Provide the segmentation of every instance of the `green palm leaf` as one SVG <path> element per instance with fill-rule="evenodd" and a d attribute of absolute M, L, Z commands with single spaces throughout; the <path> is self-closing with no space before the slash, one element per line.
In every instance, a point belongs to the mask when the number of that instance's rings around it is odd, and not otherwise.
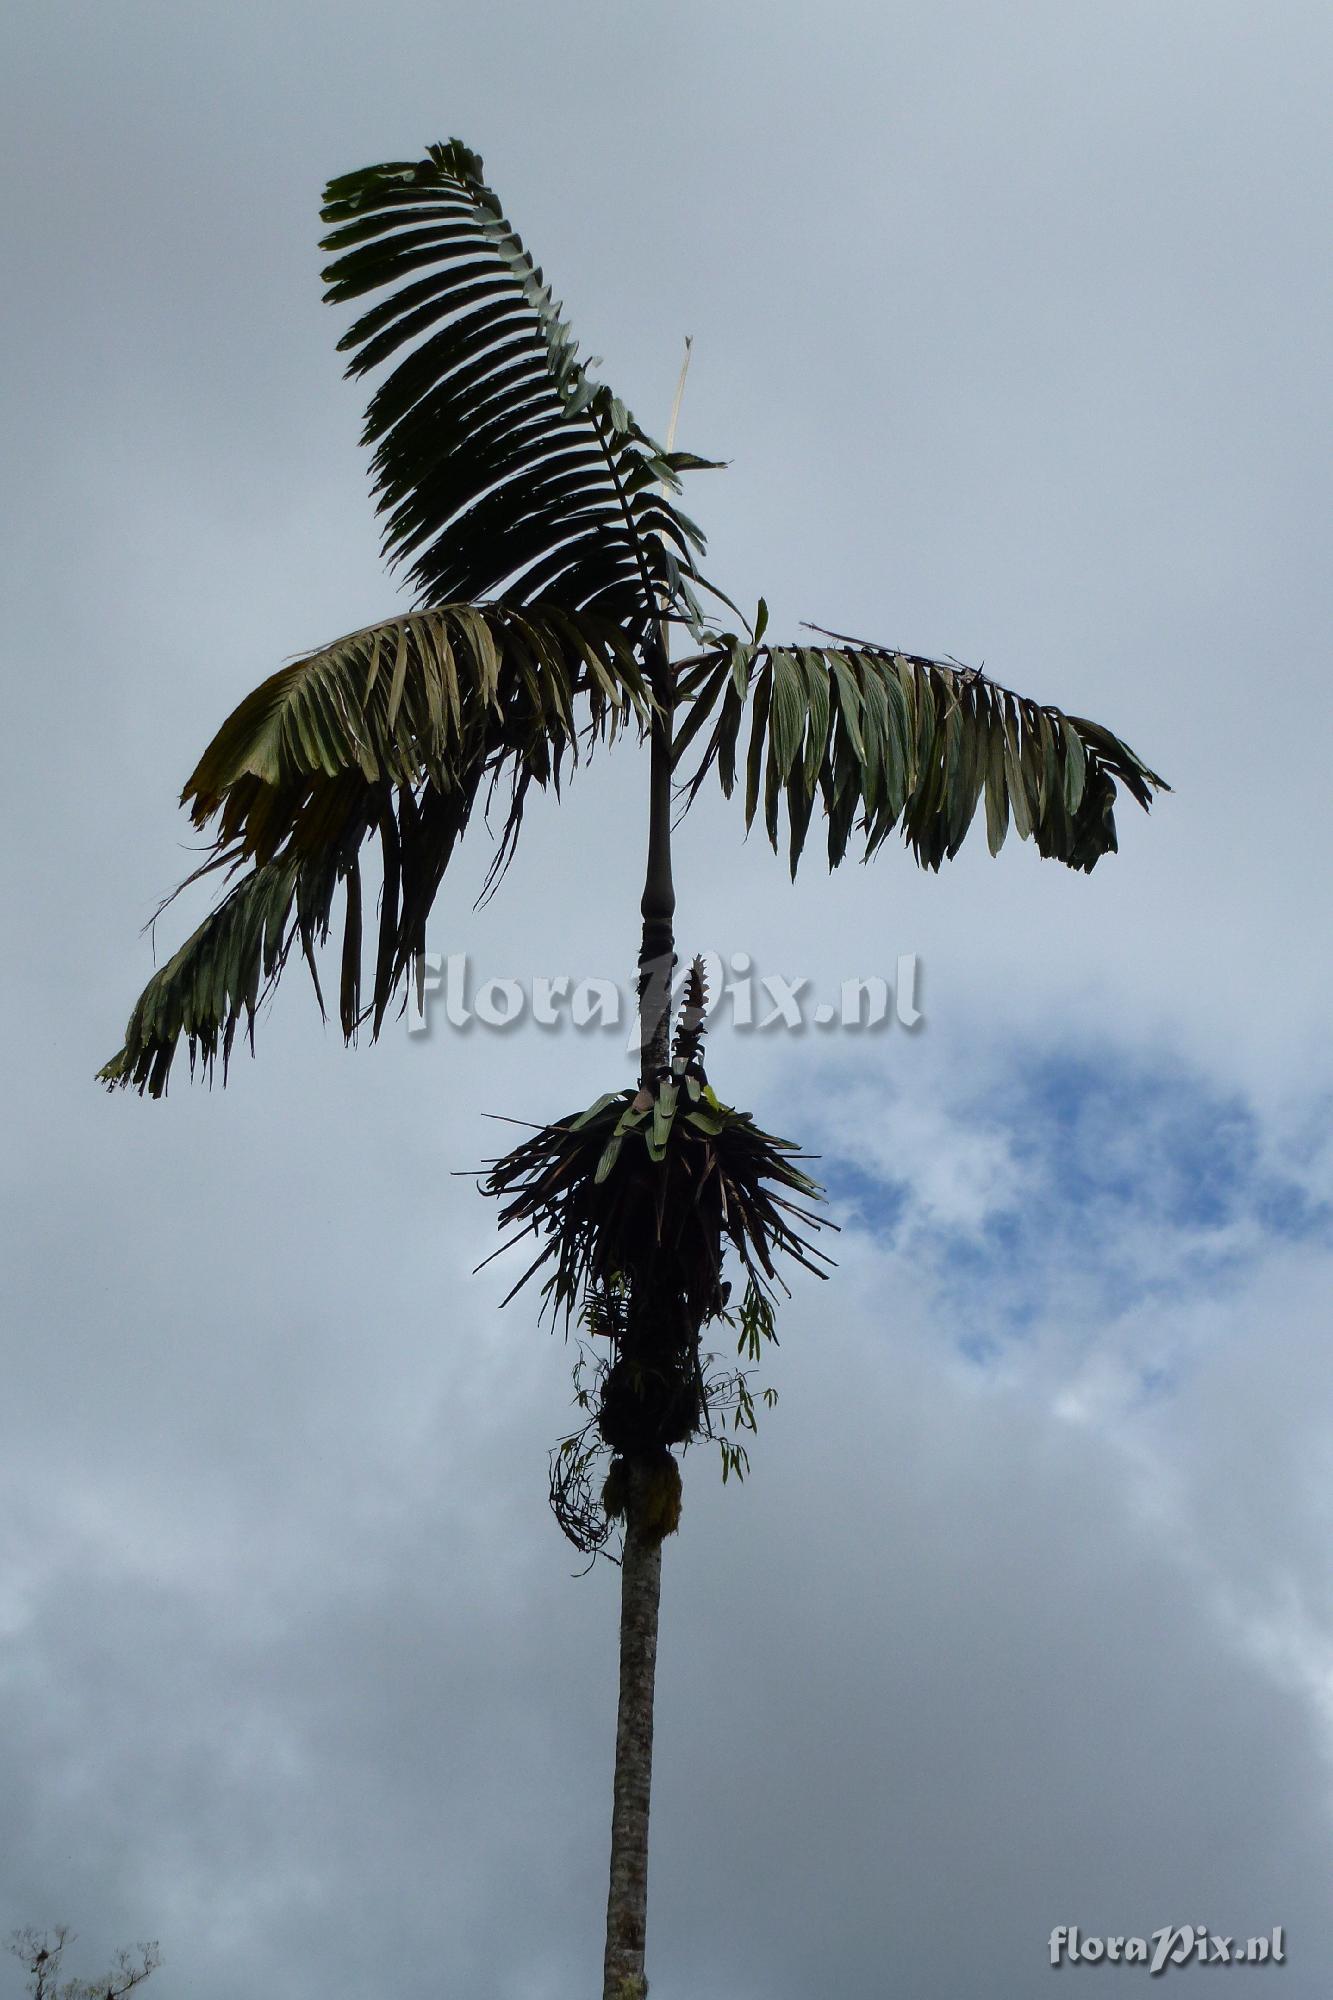
<path fill-rule="evenodd" d="M 192 1073 L 198 1060 L 208 1074 L 220 1053 L 226 1071 L 237 1027 L 244 1021 L 252 1033 L 256 1008 L 283 968 L 295 938 L 300 935 L 308 953 L 328 933 L 330 910 L 339 872 L 337 864 L 307 862 L 292 853 L 250 871 L 149 982 L 131 1014 L 122 1049 L 98 1074 L 109 1087 L 130 1086 L 156 1097 L 163 1095 L 181 1037 L 188 1041 Z"/>
<path fill-rule="evenodd" d="M 246 698 L 221 727 L 185 786 L 181 799 L 199 828 L 217 817 L 219 843 L 237 842 L 244 856 L 267 860 L 289 836 L 307 851 L 330 840 L 335 796 L 355 813 L 366 791 L 427 785 L 448 794 L 483 766 L 495 772 L 508 764 L 522 778 L 557 782 L 563 760 L 576 760 L 580 741 L 611 740 L 622 723 L 646 726 L 652 699 L 636 657 L 615 625 L 593 613 L 571 614 L 553 607 L 524 612 L 497 605 L 449 604 L 358 631 L 279 670 Z"/>
<path fill-rule="evenodd" d="M 370 401 L 363 441 L 374 447 L 373 473 L 390 558 L 411 563 L 409 575 L 425 602 L 493 597 L 514 605 L 554 602 L 575 609 L 595 608 L 614 619 L 634 645 L 645 643 L 662 609 L 691 619 L 697 607 L 690 587 L 703 537 L 661 490 L 679 491 L 679 471 L 708 462 L 656 445 L 607 386 L 593 382 L 552 293 L 482 177 L 482 161 L 459 141 L 450 141 L 414 163 L 385 163 L 329 182 L 325 197 L 328 300 L 341 305 L 379 294 L 342 339 L 354 377 L 400 356 Z"/>
<path fill-rule="evenodd" d="M 627 722 L 641 730 L 651 713 L 651 698 L 639 665 L 620 632 L 597 613 L 448 604 L 354 633 L 281 669 L 241 702 L 205 752 L 181 795 L 196 827 L 212 829 L 211 854 L 190 880 L 217 870 L 244 874 L 178 953 L 153 977 L 131 1016 L 123 1049 L 101 1072 L 103 1081 L 161 1095 L 181 1036 L 208 1073 L 220 1052 L 225 1070 L 238 1024 L 252 1036 L 256 1008 L 281 971 L 297 936 L 314 974 L 313 946 L 328 937 L 337 888 L 345 890 L 339 1014 L 348 1039 L 368 1013 L 377 1035 L 393 997 L 421 967 L 427 916 L 480 789 L 509 781 L 509 810 L 490 873 L 494 881 L 512 851 L 529 785 L 559 785 L 563 768 Z M 370 1001 L 362 1010 L 362 901 L 359 851 L 377 838 L 383 865 Z"/>
<path fill-rule="evenodd" d="M 712 721 L 701 759 L 686 786 L 687 806 L 714 765 L 728 797 L 736 782 L 738 746 L 748 714 L 746 826 L 760 813 L 775 850 L 785 805 L 791 872 L 795 876 L 816 802 L 824 805 L 830 868 L 842 862 L 854 832 L 862 834 L 867 860 L 898 827 L 922 866 L 934 869 L 958 851 L 984 796 L 989 851 L 998 853 L 1011 818 L 1021 838 L 1033 838 L 1041 854 L 1086 872 L 1117 845 L 1114 811 L 1117 781 L 1147 810 L 1154 790 L 1170 789 L 1126 744 L 1100 725 L 1016 695 L 973 670 L 865 644 L 788 648 L 746 644 L 729 635 L 687 664 L 677 687 L 685 714 L 675 739 L 676 762 Z"/>

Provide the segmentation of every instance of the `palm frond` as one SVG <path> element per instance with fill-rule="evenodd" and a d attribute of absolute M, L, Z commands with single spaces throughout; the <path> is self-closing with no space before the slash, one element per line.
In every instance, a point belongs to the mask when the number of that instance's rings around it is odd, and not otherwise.
<path fill-rule="evenodd" d="M 422 160 L 377 165 L 333 180 L 325 190 L 328 301 L 341 305 L 378 295 L 341 339 L 355 377 L 399 356 L 369 403 L 363 441 L 374 448 L 373 475 L 389 558 L 410 563 L 409 577 L 425 602 L 493 597 L 517 606 L 546 601 L 605 612 L 638 645 L 664 609 L 691 616 L 702 535 L 661 489 L 679 492 L 679 472 L 711 462 L 664 449 L 645 433 L 609 387 L 594 382 L 549 287 L 484 180 L 481 159 L 457 140 L 430 147 Z"/>
<path fill-rule="evenodd" d="M 795 876 L 817 801 L 824 807 L 830 868 L 842 862 L 854 832 L 862 835 L 867 860 L 897 827 L 922 866 L 934 869 L 958 851 L 984 798 L 989 851 L 999 853 L 1011 819 L 1021 838 L 1033 838 L 1041 855 L 1086 872 L 1117 845 L 1114 812 L 1117 782 L 1146 810 L 1155 790 L 1170 789 L 1125 743 L 1099 724 L 1017 695 L 972 669 L 860 643 L 784 648 L 748 643 L 729 635 L 689 663 L 678 684 L 684 715 L 674 743 L 677 762 L 712 723 L 699 763 L 685 787 L 688 805 L 714 766 L 727 797 L 744 776 L 746 829 L 759 813 L 775 851 L 785 807 L 790 867 Z"/>
<path fill-rule="evenodd" d="M 320 859 L 305 863 L 291 852 L 250 871 L 151 979 L 131 1012 L 122 1049 L 98 1074 L 109 1087 L 131 1087 L 158 1098 L 165 1092 L 172 1063 L 182 1037 L 188 1042 L 192 1074 L 198 1061 L 209 1075 L 220 1055 L 225 1075 L 237 1029 L 243 1022 L 251 1033 L 258 1004 L 280 974 L 298 935 L 309 955 L 328 932 L 332 900 L 341 870 Z"/>
<path fill-rule="evenodd" d="M 510 769 L 519 780 L 558 784 L 563 763 L 577 761 L 579 744 L 611 739 L 624 721 L 645 728 L 653 700 L 635 656 L 616 626 L 593 613 L 571 614 L 554 607 L 524 612 L 496 605 L 451 604 L 360 630 L 284 667 L 245 698 L 216 734 L 184 788 L 182 800 L 198 828 L 217 818 L 216 838 L 248 857 L 266 861 L 289 838 L 305 852 L 327 845 L 348 812 L 361 810 L 364 793 L 427 786 L 444 795 L 474 780 L 477 771 Z"/>
<path fill-rule="evenodd" d="M 451 604 L 354 633 L 283 668 L 242 701 L 204 753 L 181 795 L 196 827 L 212 829 L 212 855 L 194 875 L 251 870 L 150 983 L 132 1014 L 123 1050 L 101 1073 L 104 1081 L 162 1094 L 180 1035 L 209 1073 L 220 1051 L 225 1063 L 241 1020 L 252 1038 L 256 1006 L 284 966 L 293 937 L 300 934 L 313 973 L 313 944 L 328 938 L 336 889 L 345 888 L 339 1015 L 349 1039 L 363 1018 L 360 848 L 377 838 L 383 862 L 379 917 L 368 1011 L 377 1034 L 392 1000 L 422 962 L 427 916 L 482 785 L 510 784 L 508 810 L 491 877 L 513 850 L 529 785 L 559 785 L 563 769 L 627 723 L 641 730 L 651 713 L 651 697 L 633 653 L 615 627 L 594 613 Z"/>
<path fill-rule="evenodd" d="M 424 795 L 476 790 L 479 774 L 509 777 L 514 797 L 502 850 L 513 843 L 526 787 L 560 783 L 562 769 L 598 740 L 611 740 L 625 721 L 644 729 L 653 703 L 639 665 L 617 628 L 592 612 L 565 612 L 553 606 L 524 612 L 496 604 L 445 604 L 351 634 L 273 673 L 229 715 L 186 782 L 181 801 L 199 828 L 215 820 L 214 840 L 247 860 L 270 860 L 288 839 L 303 855 L 337 843 L 345 831 L 381 825 L 389 796 L 413 791 L 424 809 Z"/>

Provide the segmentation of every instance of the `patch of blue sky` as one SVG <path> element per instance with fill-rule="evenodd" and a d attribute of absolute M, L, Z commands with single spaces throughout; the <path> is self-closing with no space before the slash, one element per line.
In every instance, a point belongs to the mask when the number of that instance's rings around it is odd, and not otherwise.
<path fill-rule="evenodd" d="M 1258 1113 L 1237 1093 L 1226 1093 L 1178 1065 L 1136 1059 L 1110 1049 L 1097 1052 L 1051 1053 L 1015 1065 L 1004 1084 L 965 1106 L 964 1114 L 996 1121 L 1005 1129 L 1015 1159 L 1030 1166 L 1050 1208 L 1069 1228 L 1107 1237 L 1129 1217 L 1151 1221 L 1189 1246 L 1244 1225 L 1289 1240 L 1333 1241 L 1333 1205 L 1315 1198 L 1294 1172 L 1273 1166 Z"/>
<path fill-rule="evenodd" d="M 832 1154 L 807 1167 L 823 1187 L 827 1196 L 831 1218 L 844 1226 L 861 1227 L 880 1237 L 890 1238 L 908 1210 L 912 1195 L 911 1180 L 881 1176 L 843 1155 Z"/>
<path fill-rule="evenodd" d="M 1140 1398 L 1143 1403 L 1167 1401 L 1179 1389 L 1181 1382 L 1181 1368 L 1177 1365 L 1153 1365 L 1139 1368 L 1138 1375 Z"/>
<path fill-rule="evenodd" d="M 812 1131 L 836 1219 L 906 1253 L 927 1271 L 957 1347 L 980 1362 L 1042 1322 L 1054 1307 L 1103 1324 L 1145 1303 L 1207 1296 L 1237 1282 L 1279 1243 L 1333 1244 L 1333 1205 L 1317 1196 L 1302 1171 L 1309 1158 L 1275 1164 L 1275 1150 L 1253 1105 L 1182 1066 L 1107 1047 L 1075 1050 L 1013 1048 L 987 1063 L 988 1081 L 979 1086 L 975 1073 L 941 1105 L 950 1134 L 984 1136 L 1012 1162 L 1013 1172 L 989 1191 L 984 1214 L 960 1225 L 919 1197 L 923 1161 L 907 1163 L 907 1174 L 881 1175 L 864 1155 L 848 1158 L 845 1126 L 834 1147 Z M 882 1132 L 893 1133 L 894 1101 L 870 1106 Z"/>
<path fill-rule="evenodd" d="M 1017 1068 L 1010 1083 L 971 1109 L 1005 1125 L 1016 1158 L 1035 1163 L 1063 1206 L 1070 1210 L 1126 1211 L 1154 1217 L 1177 1229 L 1220 1229 L 1235 1221 L 1260 1184 L 1262 1152 L 1257 1118 L 1238 1096 L 1221 1096 L 1181 1070 L 1130 1062 L 1110 1054 L 1051 1054 Z"/>

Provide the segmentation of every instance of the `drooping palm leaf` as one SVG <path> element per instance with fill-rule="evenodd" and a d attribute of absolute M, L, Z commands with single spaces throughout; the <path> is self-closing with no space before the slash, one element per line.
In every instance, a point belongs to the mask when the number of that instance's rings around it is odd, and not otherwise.
<path fill-rule="evenodd" d="M 250 694 L 223 724 L 185 786 L 181 799 L 199 828 L 216 818 L 218 844 L 236 843 L 243 856 L 267 860 L 288 837 L 308 852 L 336 835 L 337 797 L 360 804 L 360 791 L 428 786 L 447 794 L 482 768 L 510 767 L 541 783 L 558 782 L 563 761 L 577 759 L 579 740 L 612 739 L 622 720 L 646 725 L 652 701 L 640 666 L 616 626 L 594 614 L 451 604 L 361 630 L 283 668 Z"/>
<path fill-rule="evenodd" d="M 219 1051 L 225 1066 L 240 1021 L 252 1032 L 257 1003 L 284 966 L 293 937 L 301 935 L 313 973 L 313 943 L 327 938 L 337 886 L 345 888 L 339 1013 L 349 1038 L 362 1017 L 362 903 L 359 849 L 377 837 L 382 861 L 380 911 L 369 1007 L 376 1034 L 395 994 L 422 960 L 427 915 L 481 786 L 510 781 L 509 814 L 493 865 L 503 866 L 530 783 L 559 785 L 562 768 L 627 721 L 642 727 L 652 704 L 640 667 L 617 629 L 595 613 L 456 605 L 367 628 L 282 668 L 241 703 L 206 750 L 182 794 L 195 826 L 213 831 L 212 856 L 196 874 L 251 869 L 150 983 L 131 1017 L 123 1050 L 101 1073 L 104 1082 L 162 1094 L 180 1035 L 209 1072 Z"/>
<path fill-rule="evenodd" d="M 356 377 L 397 356 L 369 405 L 363 441 L 374 447 L 373 472 L 389 557 L 404 562 L 423 602 L 493 597 L 518 606 L 551 601 L 576 609 L 594 607 L 616 621 L 633 645 L 645 643 L 663 608 L 690 615 L 700 533 L 660 490 L 679 490 L 678 472 L 707 461 L 668 451 L 649 438 L 609 388 L 592 381 L 557 301 L 483 178 L 480 157 L 453 140 L 414 162 L 390 162 L 332 180 L 325 193 L 328 300 L 341 305 L 379 294 L 342 339 Z"/>
<path fill-rule="evenodd" d="M 957 852 L 984 796 L 989 851 L 998 853 L 1011 819 L 1022 838 L 1033 837 L 1041 854 L 1086 872 L 1118 845 L 1113 812 L 1117 781 L 1147 810 L 1154 790 L 1170 787 L 1103 726 L 1013 694 L 974 670 L 865 644 L 779 648 L 728 637 L 690 662 L 677 687 L 685 713 L 676 737 L 677 762 L 712 722 L 699 763 L 687 785 L 687 804 L 715 765 L 727 797 L 743 774 L 747 830 L 759 812 L 775 850 L 785 805 L 791 870 L 795 875 L 817 801 L 825 807 L 829 866 L 842 862 L 854 831 L 863 834 L 866 859 L 899 827 L 921 865 L 934 869 Z M 747 711 L 750 719 L 743 758 L 740 739 Z"/>
<path fill-rule="evenodd" d="M 179 1042 L 187 1041 L 191 1067 L 211 1076 L 220 1053 L 224 1080 L 237 1028 L 244 1025 L 252 1046 L 256 1010 L 275 984 L 298 938 L 323 1010 L 315 950 L 329 938 L 337 890 L 344 889 L 338 1018 L 348 1041 L 369 1013 L 377 1035 L 389 1000 L 422 960 L 425 917 L 471 810 L 481 773 L 448 794 L 426 789 L 419 803 L 409 787 L 384 795 L 376 824 L 352 814 L 337 837 L 304 854 L 291 840 L 274 859 L 251 865 L 173 957 L 154 974 L 131 1013 L 122 1048 L 98 1075 L 109 1088 L 130 1087 L 157 1097 L 164 1094 Z M 362 1011 L 363 895 L 359 844 L 374 830 L 380 834 L 383 870 L 371 1005 Z M 190 876 L 245 868 L 242 855 L 227 848 Z M 368 811 L 373 801 L 363 786 L 360 803 Z"/>
<path fill-rule="evenodd" d="M 247 873 L 144 988 L 127 1024 L 124 1046 L 98 1074 L 109 1087 L 130 1086 L 156 1097 L 163 1095 L 180 1039 L 188 1042 L 192 1072 L 197 1061 L 208 1074 L 221 1054 L 225 1072 L 237 1029 L 244 1022 L 250 1030 L 261 998 L 277 978 L 299 934 L 309 954 L 327 936 L 333 897 L 341 872 L 336 863 L 317 860 L 305 863 L 290 852 Z"/>

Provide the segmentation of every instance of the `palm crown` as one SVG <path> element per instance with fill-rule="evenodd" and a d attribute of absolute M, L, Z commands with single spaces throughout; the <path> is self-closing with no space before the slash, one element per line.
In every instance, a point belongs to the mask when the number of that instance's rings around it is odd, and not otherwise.
<path fill-rule="evenodd" d="M 206 1073 L 224 1061 L 298 944 L 320 991 L 315 947 L 328 939 L 341 893 L 340 1023 L 348 1039 L 368 1019 L 375 1034 L 423 958 L 428 913 L 480 793 L 502 788 L 508 804 L 489 879 L 496 880 L 513 851 L 530 785 L 548 786 L 623 727 L 667 741 L 689 804 L 713 770 L 727 795 L 743 784 L 746 826 L 759 814 L 775 848 L 783 827 L 794 873 L 818 802 L 825 811 L 829 865 L 839 864 L 856 834 L 868 856 L 898 827 L 920 863 L 933 869 L 958 850 L 984 797 L 988 844 L 997 852 L 1010 822 L 1045 855 L 1086 870 L 1114 846 L 1117 783 L 1146 808 L 1163 781 L 1108 729 L 1008 692 L 973 670 L 822 632 L 818 644 L 772 645 L 762 603 L 752 624 L 700 572 L 704 536 L 677 504 L 683 473 L 714 463 L 658 444 L 581 359 L 560 307 L 465 145 L 452 140 L 415 163 L 385 163 L 329 182 L 323 209 L 329 302 L 364 305 L 340 343 L 355 377 L 392 363 L 370 398 L 365 425 L 386 552 L 418 590 L 417 608 L 284 666 L 242 701 L 205 750 L 181 799 L 212 840 L 196 878 L 217 872 L 228 886 L 216 908 L 146 985 L 103 1081 L 161 1095 L 182 1037 Z M 381 885 L 367 980 L 361 863 L 367 842 L 379 848 Z M 670 627 L 687 630 L 693 650 L 671 661 Z"/>

